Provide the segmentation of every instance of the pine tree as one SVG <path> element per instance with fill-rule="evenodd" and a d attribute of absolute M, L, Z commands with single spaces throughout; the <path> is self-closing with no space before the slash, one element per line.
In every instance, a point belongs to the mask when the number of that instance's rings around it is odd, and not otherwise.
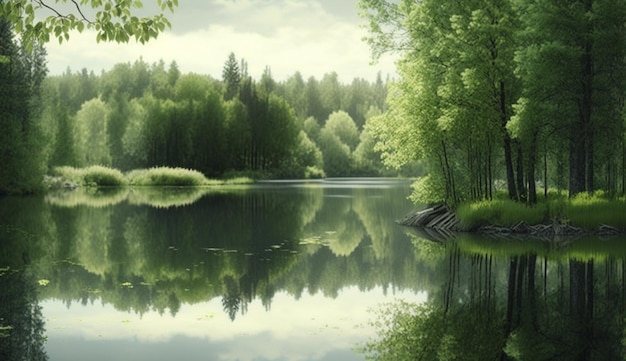
<path fill-rule="evenodd" d="M 225 87 L 224 98 L 226 100 L 230 100 L 236 97 L 238 93 L 239 89 L 239 85 L 241 81 L 241 75 L 239 67 L 234 53 L 231 52 L 224 66 L 223 73 L 223 79 Z"/>

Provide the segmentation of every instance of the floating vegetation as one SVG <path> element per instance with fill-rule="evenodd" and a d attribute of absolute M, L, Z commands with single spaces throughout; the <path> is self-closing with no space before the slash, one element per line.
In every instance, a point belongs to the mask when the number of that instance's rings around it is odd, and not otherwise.
<path fill-rule="evenodd" d="M 44 286 L 44 287 L 48 285 L 50 282 L 49 280 L 45 279 L 42 279 L 38 280 L 39 287 L 40 286 Z"/>
<path fill-rule="evenodd" d="M 203 248 L 205 251 L 210 252 L 220 252 L 224 250 L 223 248 L 217 248 L 212 247 L 208 248 Z"/>
<path fill-rule="evenodd" d="M 129 288 L 133 288 L 133 284 L 130 282 L 125 282 L 121 284 L 122 287 Z"/>
<path fill-rule="evenodd" d="M 299 242 L 300 245 L 315 245 L 328 246 L 329 242 L 321 237 L 319 236 L 312 236 L 314 237 L 310 237 L 302 239 Z M 325 233 L 329 234 L 328 232 Z"/>

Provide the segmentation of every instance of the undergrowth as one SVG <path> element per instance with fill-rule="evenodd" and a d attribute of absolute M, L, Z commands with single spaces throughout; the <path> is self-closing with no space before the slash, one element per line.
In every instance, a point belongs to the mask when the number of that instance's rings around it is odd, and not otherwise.
<path fill-rule="evenodd" d="M 604 224 L 610 225 L 622 229 L 626 229 L 626 197 L 617 198 L 609 196 L 602 192 L 595 192 L 594 194 L 582 193 L 570 199 L 565 195 L 555 192 L 548 194 L 547 198 L 541 196 L 536 205 L 529 205 L 508 199 L 499 198 L 492 200 L 477 201 L 464 203 L 458 206 L 456 213 L 465 229 L 473 229 L 488 224 L 509 227 L 521 221 L 531 224 L 536 224 L 548 222 L 554 222 L 570 224 L 589 229 L 596 228 Z"/>

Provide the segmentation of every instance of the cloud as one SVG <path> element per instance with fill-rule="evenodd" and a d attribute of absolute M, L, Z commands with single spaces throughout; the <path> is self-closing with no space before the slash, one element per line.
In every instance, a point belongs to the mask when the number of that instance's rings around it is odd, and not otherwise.
<path fill-rule="evenodd" d="M 48 46 L 49 66 L 52 74 L 62 73 L 69 66 L 75 71 L 84 68 L 98 72 L 110 69 L 117 62 L 132 62 L 142 57 L 146 62 L 153 63 L 162 59 L 167 63 L 176 60 L 182 72 L 204 73 L 220 80 L 223 65 L 230 52 L 234 52 L 238 59 L 244 58 L 248 62 L 250 75 L 258 79 L 266 66 L 270 67 L 276 80 L 281 81 L 298 71 L 305 77 L 314 76 L 319 79 L 326 73 L 336 71 L 341 82 L 350 82 L 355 76 L 373 80 L 380 70 L 384 76 L 394 72 L 393 59 L 385 59 L 376 66 L 369 66 L 370 54 L 368 46 L 361 40 L 365 33 L 356 22 L 343 15 L 329 13 L 330 4 L 313 1 L 277 0 L 216 0 L 207 2 L 182 3 L 176 13 L 170 16 L 173 29 L 144 45 L 132 43 L 126 44 L 95 43 L 95 33 L 73 34 L 69 42 L 61 45 L 53 43 Z"/>

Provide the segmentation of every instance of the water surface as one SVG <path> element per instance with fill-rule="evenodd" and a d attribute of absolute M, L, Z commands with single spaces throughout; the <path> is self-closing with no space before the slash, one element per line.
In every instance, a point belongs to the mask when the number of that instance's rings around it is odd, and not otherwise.
<path fill-rule="evenodd" d="M 186 360 L 364 360 L 355 349 L 375 333 L 368 323 L 371 313 L 380 303 L 400 299 L 422 302 L 426 296 L 415 280 L 413 248 L 408 230 L 393 223 L 413 208 L 406 198 L 410 190 L 406 181 L 371 179 L 335 179 L 322 182 L 267 182 L 251 186 L 214 189 L 173 188 L 59 192 L 42 198 L 4 199 L 0 208 L 6 222 L 1 225 L 7 235 L 3 248 L 2 265 L 8 269 L 0 279 L 29 289 L 6 296 L 31 305 L 15 314 L 41 322 L 41 328 L 24 337 L 23 344 L 30 344 L 31 354 L 44 353 L 52 360 L 167 360 L 182 356 Z"/>

